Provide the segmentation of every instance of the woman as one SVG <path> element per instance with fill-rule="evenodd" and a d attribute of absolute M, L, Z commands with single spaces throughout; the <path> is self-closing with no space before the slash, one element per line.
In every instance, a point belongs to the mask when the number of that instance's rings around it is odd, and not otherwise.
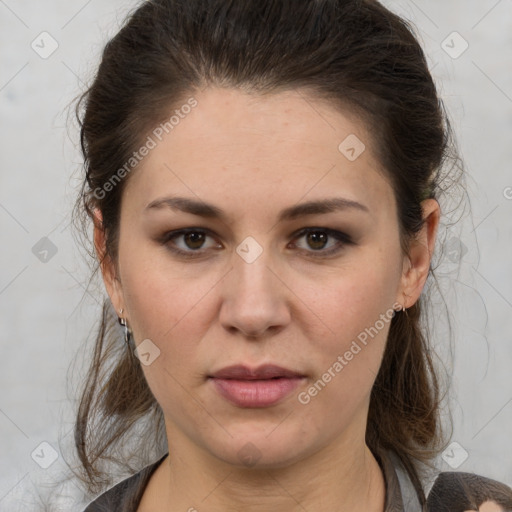
<path fill-rule="evenodd" d="M 453 181 L 459 169 L 450 141 L 450 129 L 421 48 L 405 22 L 373 0 L 247 0 L 152 0 L 142 3 L 106 48 L 96 79 L 83 98 L 81 141 L 87 170 L 77 208 L 94 222 L 94 245 L 108 296 L 90 370 L 78 412 L 75 440 L 88 489 L 93 493 L 109 484 L 107 461 L 136 465 L 134 456 L 156 446 L 159 459 L 100 495 L 85 511 L 298 510 L 366 511 L 511 510 L 512 489 L 495 481 L 464 473 L 440 473 L 427 496 L 427 469 L 444 444 L 440 423 L 440 389 L 428 342 L 418 323 L 441 214 L 438 198 L 447 178 Z M 115 328 L 117 320 L 124 328 L 124 346 Z"/>

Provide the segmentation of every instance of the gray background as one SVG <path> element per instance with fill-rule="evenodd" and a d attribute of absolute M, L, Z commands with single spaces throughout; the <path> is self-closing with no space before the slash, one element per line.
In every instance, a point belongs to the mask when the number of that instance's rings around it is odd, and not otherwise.
<path fill-rule="evenodd" d="M 133 3 L 116 0 L 48 0 L 39 2 L 24 0 L 0 0 L 0 230 L 1 236 L 0 265 L 0 511 L 42 510 L 30 500 L 36 492 L 55 494 L 50 484 L 63 476 L 72 435 L 74 388 L 85 367 L 83 351 L 90 347 L 90 333 L 98 317 L 103 291 L 98 285 L 86 289 L 89 270 L 74 242 L 69 222 L 80 170 L 76 122 L 67 120 L 67 105 L 90 82 L 104 42 L 114 33 Z M 453 380 L 450 402 L 455 427 L 452 440 L 458 444 L 445 454 L 449 462 L 439 459 L 439 468 L 450 470 L 467 455 L 457 470 L 477 472 L 512 485 L 512 266 L 511 262 L 512 208 L 512 133 L 512 0 L 441 0 L 387 1 L 383 3 L 413 22 L 428 55 L 430 66 L 451 116 L 468 173 L 467 186 L 472 212 L 456 229 L 443 234 L 448 256 L 439 267 L 439 281 L 451 312 L 454 332 L 454 356 L 449 357 L 445 324 L 438 326 L 436 344 Z M 59 492 L 63 495 L 52 510 L 81 510 L 80 495 L 72 482 Z M 43 58 L 30 46 L 35 39 L 40 52 L 50 49 L 48 38 L 43 49 L 40 34 L 46 30 L 60 45 L 49 58 Z M 52 449 L 39 443 L 48 442 L 59 457 L 47 470 L 37 465 L 51 462 Z M 453 58 L 464 44 L 455 31 L 470 45 L 462 55 Z M 40 252 L 49 247 L 46 236 L 58 252 Z"/>

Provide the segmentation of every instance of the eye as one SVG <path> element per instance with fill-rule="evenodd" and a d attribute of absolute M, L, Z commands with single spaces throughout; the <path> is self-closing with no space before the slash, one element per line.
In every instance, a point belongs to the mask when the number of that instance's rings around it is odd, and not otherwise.
<path fill-rule="evenodd" d="M 204 245 L 207 239 L 213 239 L 207 230 L 195 228 L 187 228 L 166 233 L 161 239 L 161 243 L 163 244 L 171 251 L 178 254 L 192 257 L 201 255 L 209 249 L 214 249 L 223 248 L 219 243 L 210 243 L 210 247 Z"/>
<path fill-rule="evenodd" d="M 215 250 L 223 248 L 221 244 L 215 241 L 214 237 L 208 230 L 200 228 L 186 228 L 165 233 L 159 240 L 168 250 L 178 255 L 190 258 L 199 257 L 203 255 L 209 250 Z M 302 251 L 306 252 L 315 257 L 326 257 L 339 252 L 347 245 L 354 245 L 349 235 L 339 231 L 327 228 L 317 227 L 310 228 L 305 228 L 293 236 L 293 240 L 297 240 L 304 239 L 306 246 L 292 242 L 291 244 L 293 248 L 297 247 Z M 210 244 L 206 243 L 209 238 L 211 240 Z"/>
<path fill-rule="evenodd" d="M 311 228 L 306 228 L 295 235 L 295 240 L 304 239 L 307 245 L 306 249 L 295 242 L 293 245 L 311 253 L 319 253 L 313 255 L 320 257 L 328 256 L 337 253 L 342 250 L 344 246 L 353 244 L 353 243 L 349 235 L 339 231 L 326 228 L 315 227 Z M 313 250 L 308 250 L 308 247 Z"/>

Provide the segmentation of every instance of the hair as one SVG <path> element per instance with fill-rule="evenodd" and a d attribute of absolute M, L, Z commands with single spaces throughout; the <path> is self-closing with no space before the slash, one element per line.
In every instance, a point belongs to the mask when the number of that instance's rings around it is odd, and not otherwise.
<path fill-rule="evenodd" d="M 372 135 L 372 145 L 396 196 L 401 247 L 404 254 L 423 225 L 421 201 L 441 196 L 447 175 L 452 184 L 461 168 L 447 114 L 439 97 L 423 51 L 409 23 L 374 0 L 145 0 L 131 13 L 118 33 L 106 44 L 96 76 L 76 106 L 85 174 L 73 214 L 84 230 L 99 209 L 105 238 L 105 253 L 97 258 L 96 271 L 107 258 L 116 266 L 118 251 L 119 220 L 123 190 L 132 173 L 128 174 L 113 187 L 105 187 L 117 170 L 122 169 L 156 126 L 169 117 L 169 112 L 201 89 L 211 86 L 237 89 L 250 94 L 269 94 L 294 90 L 302 91 L 360 117 Z M 110 481 L 102 462 L 126 465 L 135 452 L 148 446 L 165 448 L 163 414 L 145 380 L 140 364 L 126 348 L 109 298 L 105 300 L 94 351 L 79 403 L 74 433 L 82 480 L 92 493 Z M 443 396 L 428 334 L 420 326 L 426 298 L 425 289 L 417 302 L 405 312 L 398 312 L 392 319 L 382 364 L 372 389 L 365 442 L 375 454 L 388 449 L 397 455 L 425 503 L 421 480 L 421 465 L 430 463 L 442 448 L 441 403 Z M 120 454 L 120 450 L 130 439 L 138 444 L 129 456 Z M 432 264 L 427 279 L 435 279 Z"/>
<path fill-rule="evenodd" d="M 431 489 L 428 498 L 428 502 L 429 510 L 444 512 L 453 512 L 470 510 L 479 511 L 482 504 L 488 501 L 494 502 L 506 511 L 512 510 L 512 490 L 506 485 L 499 482 L 470 473 L 457 472 L 457 473 L 445 472 L 436 481 Z"/>

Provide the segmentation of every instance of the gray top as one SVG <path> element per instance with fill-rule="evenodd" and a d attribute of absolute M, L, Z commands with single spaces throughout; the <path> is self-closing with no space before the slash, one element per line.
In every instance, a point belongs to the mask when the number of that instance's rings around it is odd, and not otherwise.
<path fill-rule="evenodd" d="M 374 454 L 382 470 L 386 486 L 385 512 L 464 512 L 468 510 L 476 510 L 485 501 L 492 500 L 502 507 L 503 512 L 512 512 L 512 489 L 506 485 L 487 478 L 469 473 L 453 472 L 443 472 L 438 475 L 430 491 L 426 504 L 422 508 L 419 494 L 405 470 L 394 453 L 386 452 L 380 455 Z M 83 512 L 136 512 L 149 479 L 157 468 L 169 454 L 165 454 L 157 461 L 147 466 L 132 476 L 127 478 L 102 494 L 86 507 Z"/>

